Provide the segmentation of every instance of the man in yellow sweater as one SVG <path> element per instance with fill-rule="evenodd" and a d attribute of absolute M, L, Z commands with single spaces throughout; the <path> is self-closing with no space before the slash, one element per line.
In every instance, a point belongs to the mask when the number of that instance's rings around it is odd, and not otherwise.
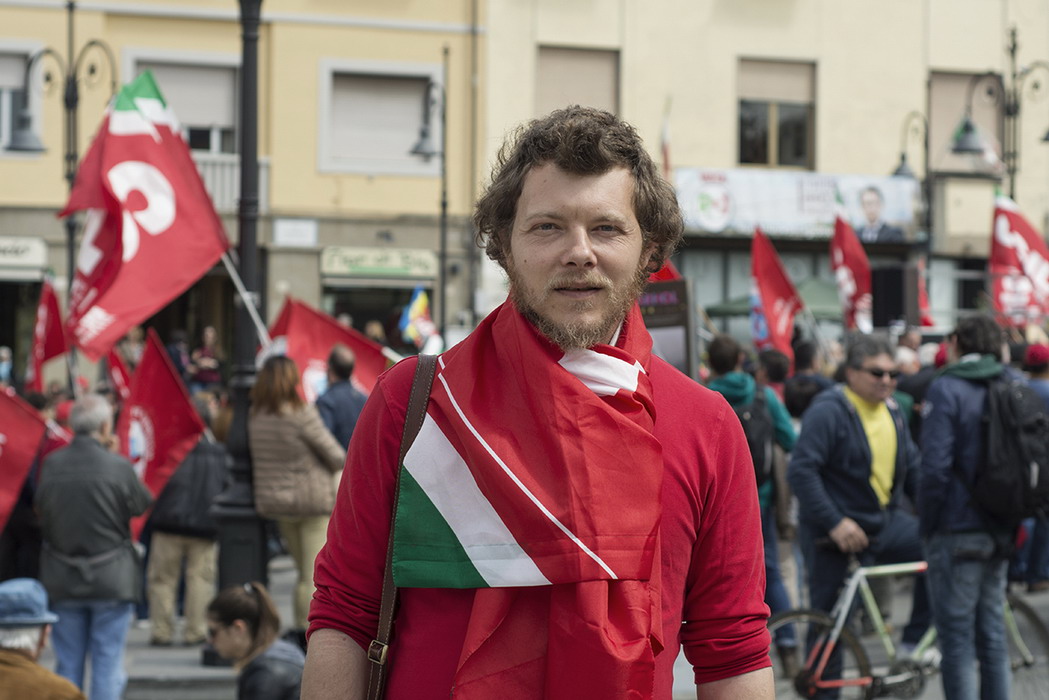
<path fill-rule="evenodd" d="M 892 394 L 899 374 L 888 342 L 868 336 L 854 337 L 847 351 L 845 384 L 819 394 L 804 415 L 800 436 L 794 450 L 787 475 L 799 503 L 799 540 L 806 560 L 812 607 L 830 611 L 847 571 L 848 553 L 858 553 L 864 562 L 891 563 L 923 559 L 917 516 L 913 512 L 920 456 Z M 930 614 L 923 576 L 915 584 L 912 617 L 902 636 L 905 645 L 917 644 L 929 623 Z"/>

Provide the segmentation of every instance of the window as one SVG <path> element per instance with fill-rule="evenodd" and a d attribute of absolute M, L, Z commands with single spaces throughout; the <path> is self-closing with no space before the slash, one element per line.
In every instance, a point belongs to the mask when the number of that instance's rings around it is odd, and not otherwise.
<path fill-rule="evenodd" d="M 813 63 L 801 63 L 759 61 L 743 59 L 739 66 L 739 164 L 761 165 L 812 169 L 814 165 L 815 80 Z"/>
<path fill-rule="evenodd" d="M 418 141 L 424 120 L 428 120 L 435 150 L 441 151 L 440 101 L 444 99 L 439 65 L 368 62 L 327 62 L 322 67 L 322 89 L 320 110 L 319 169 L 325 172 L 350 172 L 366 174 L 438 175 L 440 157 L 425 159 L 410 153 Z"/>
<path fill-rule="evenodd" d="M 212 153 L 237 153 L 235 124 L 236 120 L 238 87 L 237 70 L 231 67 L 146 61 L 140 61 L 137 65 L 138 73 L 152 69 L 154 78 L 165 100 L 174 112 L 183 128 L 183 134 L 192 151 Z"/>
<path fill-rule="evenodd" d="M 24 76 L 26 61 L 26 55 L 10 53 L 0 53 L 0 148 L 6 148 L 10 142 L 12 134 L 18 125 L 18 118 L 25 106 Z"/>
<path fill-rule="evenodd" d="M 619 51 L 552 47 L 539 47 L 536 83 L 536 116 L 545 115 L 551 111 L 575 104 L 602 109 L 617 114 L 619 103 Z"/>

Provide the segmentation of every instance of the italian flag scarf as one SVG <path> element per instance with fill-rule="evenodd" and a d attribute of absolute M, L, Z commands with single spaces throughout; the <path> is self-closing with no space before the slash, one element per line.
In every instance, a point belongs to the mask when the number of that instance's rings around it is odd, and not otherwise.
<path fill-rule="evenodd" d="M 636 306 L 629 313 L 615 345 L 565 352 L 542 337 L 508 301 L 488 317 L 465 341 L 441 355 L 423 427 L 403 462 L 395 516 L 393 562 L 394 580 L 399 587 L 478 588 L 456 680 L 456 697 L 487 697 L 512 690 L 544 697 L 651 697 L 655 653 L 661 650 L 657 560 L 662 478 L 661 447 L 652 434 L 655 413 L 647 370 L 652 343 Z"/>

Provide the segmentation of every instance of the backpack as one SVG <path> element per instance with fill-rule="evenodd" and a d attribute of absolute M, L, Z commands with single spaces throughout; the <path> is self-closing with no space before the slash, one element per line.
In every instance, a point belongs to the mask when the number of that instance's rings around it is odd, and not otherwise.
<path fill-rule="evenodd" d="M 743 428 L 751 454 L 755 470 L 756 482 L 759 487 L 769 479 L 773 470 L 773 444 L 775 429 L 773 420 L 767 406 L 767 400 L 764 387 L 757 385 L 753 399 L 750 403 L 733 408 Z"/>
<path fill-rule="evenodd" d="M 1003 379 L 987 383 L 987 397 L 982 421 L 986 448 L 984 464 L 978 465 L 970 492 L 975 506 L 986 517 L 1000 525 L 1012 528 L 1025 518 L 1049 514 L 1049 411 L 1044 400 L 1023 381 Z"/>

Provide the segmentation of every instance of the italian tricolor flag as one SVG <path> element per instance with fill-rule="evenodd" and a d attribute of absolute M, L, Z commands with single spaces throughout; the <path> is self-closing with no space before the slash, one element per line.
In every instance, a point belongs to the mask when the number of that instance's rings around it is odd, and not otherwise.
<path fill-rule="evenodd" d="M 440 357 L 424 425 L 402 463 L 394 529 L 393 571 L 398 587 L 488 588 L 538 586 L 596 580 L 646 580 L 650 577 L 657 529 L 662 475 L 661 448 L 652 435 L 651 389 L 644 365 L 651 340 L 642 352 L 607 346 L 564 352 L 542 339 L 508 303 L 487 318 L 472 336 Z M 645 339 L 649 337 L 636 313 L 636 322 Z"/>

